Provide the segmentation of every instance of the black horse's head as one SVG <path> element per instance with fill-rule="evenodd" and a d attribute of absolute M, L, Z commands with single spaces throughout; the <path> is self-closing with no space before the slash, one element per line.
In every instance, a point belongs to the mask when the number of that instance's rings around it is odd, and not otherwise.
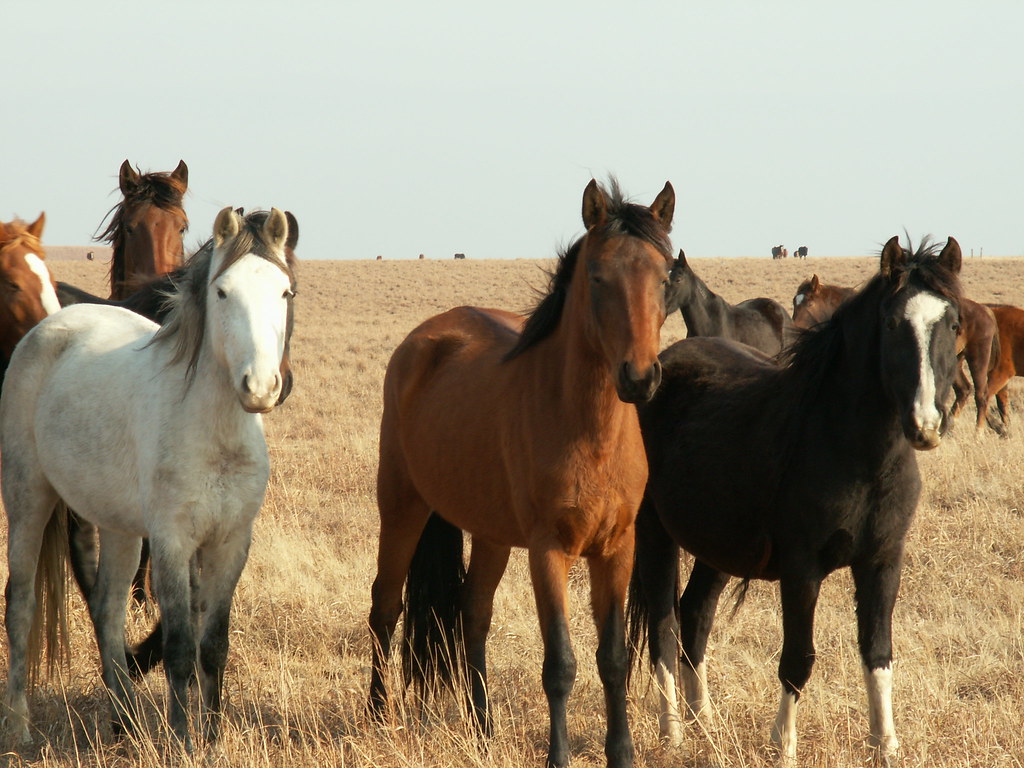
<path fill-rule="evenodd" d="M 948 401 L 957 365 L 956 340 L 960 325 L 960 290 L 957 276 L 961 265 L 961 252 L 958 243 L 951 236 L 937 256 L 925 239 L 915 252 L 902 249 L 896 236 L 886 243 L 882 253 L 879 279 L 887 283 L 884 297 L 880 304 L 881 371 L 883 386 L 898 409 L 903 432 L 915 449 L 924 450 L 937 447 L 949 421 Z"/>

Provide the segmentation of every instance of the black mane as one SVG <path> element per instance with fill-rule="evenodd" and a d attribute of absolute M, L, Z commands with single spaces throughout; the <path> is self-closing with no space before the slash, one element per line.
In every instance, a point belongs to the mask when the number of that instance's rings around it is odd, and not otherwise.
<path fill-rule="evenodd" d="M 548 290 L 530 313 L 521 335 L 515 346 L 503 358 L 507 361 L 513 359 L 551 334 L 558 325 L 583 243 L 591 235 L 602 238 L 624 235 L 638 238 L 655 246 L 668 260 L 672 260 L 672 249 L 667 230 L 654 216 L 648 207 L 632 203 L 625 199 L 616 179 L 612 178 L 607 191 L 602 188 L 607 201 L 607 222 L 578 238 L 569 248 L 560 252 L 555 269 L 549 273 L 550 278 Z"/>

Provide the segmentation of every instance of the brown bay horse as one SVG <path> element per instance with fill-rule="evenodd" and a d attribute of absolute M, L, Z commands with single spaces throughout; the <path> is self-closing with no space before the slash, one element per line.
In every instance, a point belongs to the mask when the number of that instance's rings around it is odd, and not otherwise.
<path fill-rule="evenodd" d="M 182 239 L 189 223 L 183 207 L 183 199 L 188 183 L 188 167 L 182 160 L 171 173 L 159 172 L 141 173 L 125 159 L 119 170 L 119 188 L 124 198 L 107 213 L 110 222 L 96 240 L 109 243 L 113 251 L 110 270 L 111 299 L 124 299 L 144 281 L 173 271 L 182 265 L 184 251 Z"/>
<path fill-rule="evenodd" d="M 8 223 L 0 222 L 0 386 L 2 386 L 2 377 L 16 345 L 29 330 L 47 315 L 59 309 L 54 282 L 45 263 L 45 251 L 40 240 L 45 223 L 45 213 L 41 213 L 32 224 L 16 219 Z"/>
<path fill-rule="evenodd" d="M 668 183 L 649 208 L 625 202 L 614 181 L 607 192 L 593 180 L 583 194 L 584 235 L 561 255 L 548 292 L 527 319 L 502 310 L 461 307 L 425 321 L 397 347 L 385 376 L 377 493 L 380 516 L 378 567 L 369 619 L 373 648 L 370 710 L 382 717 L 387 701 L 384 670 L 406 591 L 403 652 L 407 671 L 423 689 L 456 671 L 444 659 L 466 660 L 457 668 L 469 692 L 473 714 L 482 732 L 491 732 L 484 649 L 495 593 L 513 547 L 527 548 L 544 649 L 542 681 L 550 713 L 549 766 L 564 766 L 570 761 L 565 707 L 577 673 L 569 632 L 567 578 L 573 561 L 586 557 L 591 575 L 591 602 L 599 639 L 597 661 L 607 708 L 606 758 L 610 766 L 630 766 L 634 755 L 627 717 L 624 603 L 633 556 L 633 523 L 648 474 L 634 402 L 649 400 L 660 382 L 659 340 L 673 255 L 668 237 L 676 198 Z M 463 564 L 463 530 L 473 538 L 468 567 Z"/>

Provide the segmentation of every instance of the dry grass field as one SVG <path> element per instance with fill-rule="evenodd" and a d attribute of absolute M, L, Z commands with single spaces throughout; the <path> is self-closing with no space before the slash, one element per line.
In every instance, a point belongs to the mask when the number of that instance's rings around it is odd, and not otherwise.
<path fill-rule="evenodd" d="M 297 383 L 290 401 L 265 419 L 273 466 L 271 483 L 236 599 L 226 689 L 226 728 L 218 747 L 197 753 L 194 762 L 213 765 L 404 768 L 408 766 L 542 766 L 549 724 L 541 684 L 542 649 L 524 555 L 516 552 L 497 596 L 488 651 L 496 733 L 486 746 L 477 741 L 458 705 L 446 699 L 424 711 L 401 703 L 384 727 L 365 717 L 370 651 L 366 621 L 376 553 L 375 471 L 383 373 L 392 349 L 422 319 L 461 303 L 527 309 L 546 280 L 541 269 L 548 261 L 309 262 L 301 264 L 293 361 Z M 971 412 L 936 451 L 920 455 L 925 489 L 908 542 L 902 589 L 895 611 L 895 716 L 903 766 L 1024 767 L 1024 480 L 1024 404 L 1015 390 L 1016 426 L 1009 439 L 973 432 Z M 724 601 L 709 647 L 709 677 L 715 713 L 708 731 L 690 727 L 685 745 L 672 751 L 658 745 L 654 691 L 646 668 L 631 688 L 631 719 L 639 766 L 772 766 L 768 738 L 778 699 L 776 668 L 782 640 L 776 586 L 756 582 L 737 615 Z M 37 736 L 32 747 L 3 757 L 6 765 L 69 766 L 156 766 L 172 760 L 159 723 L 165 694 L 162 673 L 146 679 L 148 737 L 112 744 L 95 644 L 82 602 L 74 598 L 72 664 L 59 678 L 41 686 L 31 699 Z M 800 766 L 870 766 L 864 692 L 849 577 L 839 572 L 825 582 L 817 613 L 818 661 L 798 712 Z M 694 270 L 729 301 L 768 295 L 791 307 L 796 285 L 815 271 L 826 282 L 857 285 L 876 271 L 875 258 L 763 260 L 692 259 Z M 580 669 L 569 707 L 574 765 L 603 765 L 604 705 L 594 659 L 596 639 L 588 608 L 586 568 L 574 569 L 572 632 Z M 1024 260 L 965 260 L 962 279 L 971 298 L 1024 305 Z M 98 262 L 53 262 L 56 277 L 103 292 L 106 267 Z M 679 314 L 669 318 L 662 336 L 665 345 L 685 335 Z M 132 627 L 138 632 L 147 618 L 136 608 Z"/>

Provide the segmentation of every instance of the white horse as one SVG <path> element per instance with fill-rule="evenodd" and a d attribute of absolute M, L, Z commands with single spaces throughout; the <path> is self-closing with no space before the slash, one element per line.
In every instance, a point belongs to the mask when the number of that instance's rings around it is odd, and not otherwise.
<path fill-rule="evenodd" d="M 103 679 L 112 697 L 114 732 L 132 728 L 137 719 L 135 695 L 127 671 L 124 641 L 125 605 L 143 537 L 150 537 L 155 591 L 163 616 L 165 669 L 170 689 L 168 718 L 173 732 L 189 750 L 188 686 L 198 672 L 205 737 L 215 739 L 219 730 L 221 685 L 228 649 L 228 623 L 233 594 L 247 557 L 253 523 L 264 497 L 270 469 L 260 413 L 272 410 L 282 388 L 281 363 L 294 284 L 284 254 L 289 222 L 280 210 L 246 220 L 227 207 L 216 216 L 212 248 L 201 251 L 187 265 L 163 328 L 121 307 L 78 304 L 48 317 L 28 334 L 13 354 L 0 403 L 3 499 L 8 518 L 9 583 L 6 618 L 10 661 L 7 695 L 9 726 L 23 741 L 29 738 L 26 692 L 30 670 L 38 670 L 42 639 L 30 642 L 30 629 L 47 624 L 50 652 L 63 638 L 52 629 L 65 621 L 63 594 L 36 590 L 37 568 L 62 588 L 65 580 L 61 500 L 100 529 L 100 564 L 89 607 L 102 660 Z"/>

